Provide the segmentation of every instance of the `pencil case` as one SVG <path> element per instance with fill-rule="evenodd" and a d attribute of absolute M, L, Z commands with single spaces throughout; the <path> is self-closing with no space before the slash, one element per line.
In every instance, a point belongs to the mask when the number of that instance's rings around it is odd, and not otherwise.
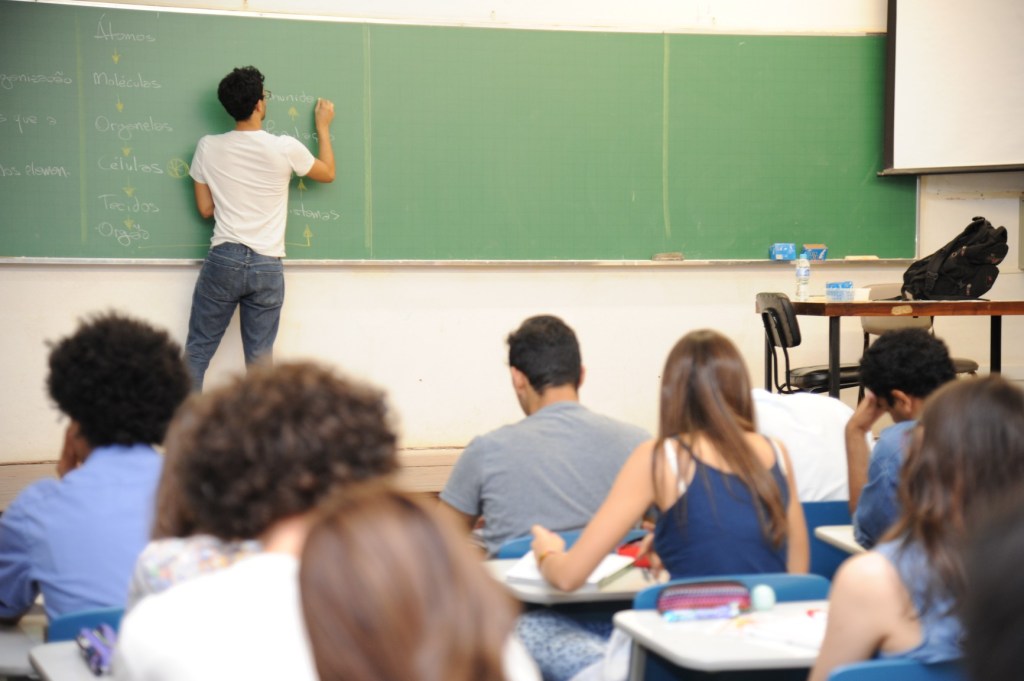
<path fill-rule="evenodd" d="M 735 614 L 751 610 L 751 597 L 749 589 L 741 582 L 729 580 L 717 580 L 673 585 L 665 587 L 659 594 L 656 605 L 658 611 L 664 615 L 668 613 L 703 611 L 712 611 L 707 614 L 718 613 L 730 613 Z"/>

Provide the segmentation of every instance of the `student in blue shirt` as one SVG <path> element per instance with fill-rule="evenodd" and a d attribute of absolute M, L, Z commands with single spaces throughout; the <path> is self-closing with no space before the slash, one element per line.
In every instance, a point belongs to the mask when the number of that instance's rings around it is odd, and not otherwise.
<path fill-rule="evenodd" d="M 41 480 L 25 488 L 0 518 L 0 620 L 15 623 L 31 606 L 41 591 L 48 618 L 94 608 L 124 606 L 133 563 L 149 536 L 155 492 L 162 467 L 162 456 L 152 447 L 161 442 L 175 410 L 190 392 L 190 380 L 180 347 L 165 331 L 111 312 L 82 323 L 74 334 L 58 342 L 50 352 L 48 386 L 50 396 L 69 421 L 57 469 L 58 479 Z"/>
<path fill-rule="evenodd" d="M 923 328 L 894 330 L 884 333 L 868 349 L 861 361 L 861 379 L 866 389 L 865 396 L 846 425 L 846 444 L 849 478 L 849 505 L 853 518 L 855 538 L 865 548 L 873 547 L 899 516 L 900 508 L 897 493 L 900 471 L 909 443 L 910 433 L 916 424 L 926 398 L 935 390 L 956 376 L 946 345 Z M 888 412 L 895 424 L 882 431 L 873 449 L 869 452 L 866 436 L 879 418 Z"/>

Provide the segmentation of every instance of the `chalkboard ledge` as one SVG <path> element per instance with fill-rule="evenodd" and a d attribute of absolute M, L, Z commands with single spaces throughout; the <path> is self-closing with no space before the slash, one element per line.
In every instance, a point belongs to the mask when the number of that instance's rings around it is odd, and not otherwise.
<path fill-rule="evenodd" d="M 681 269 L 697 267 L 736 267 L 769 265 L 775 267 L 793 267 L 793 261 L 777 261 L 766 259 L 732 260 L 479 260 L 319 260 L 285 259 L 286 266 L 309 267 L 372 268 L 379 267 L 420 268 L 544 268 L 561 269 L 584 268 L 630 268 Z M 111 258 L 0 257 L 0 266 L 11 265 L 82 266 L 200 266 L 203 259 L 145 259 Z M 815 260 L 813 267 L 833 268 L 855 266 L 906 266 L 913 262 L 913 258 Z"/>

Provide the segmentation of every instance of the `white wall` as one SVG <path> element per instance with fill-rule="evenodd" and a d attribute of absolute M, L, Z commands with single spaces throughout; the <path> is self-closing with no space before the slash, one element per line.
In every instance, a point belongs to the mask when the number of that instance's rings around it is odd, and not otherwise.
<path fill-rule="evenodd" d="M 761 324 L 753 309 L 756 291 L 793 289 L 793 270 L 782 263 L 663 267 L 592 266 L 484 267 L 293 265 L 286 267 L 287 299 L 276 350 L 278 359 L 317 358 L 387 388 L 400 419 L 405 447 L 461 446 L 475 434 L 520 417 L 508 383 L 504 337 L 526 316 L 544 312 L 562 315 L 578 332 L 588 373 L 582 399 L 593 408 L 654 429 L 660 364 L 676 339 L 690 329 L 711 326 L 731 336 L 746 356 L 755 384 L 760 384 L 763 368 Z M 79 316 L 112 308 L 147 318 L 184 340 L 191 293 L 199 266 L 22 265 L 0 263 L 0 463 L 55 460 L 61 441 L 61 421 L 45 395 L 47 342 L 73 331 Z M 883 32 L 885 0 L 847 0 L 841 3 L 704 0 L 621 2 L 447 2 L 430 17 L 422 14 L 425 3 L 309 0 L 205 1 L 175 5 L 280 11 L 284 8 L 319 14 L 461 23 L 550 24 L 609 27 L 788 32 Z M 1024 281 L 1016 261 L 1024 173 L 926 177 L 921 184 L 920 251 L 932 252 L 958 233 L 976 214 L 1010 229 L 1010 254 L 990 297 L 1024 299 Z M 988 363 L 988 319 L 938 319 L 937 328 L 956 354 Z M 812 271 L 812 292 L 823 289 L 825 279 L 851 279 L 858 285 L 898 280 L 905 265 L 831 263 Z M 802 319 L 805 342 L 793 355 L 799 364 L 825 363 L 827 339 L 825 320 Z M 1024 379 L 1023 318 L 1004 320 L 1004 372 Z M 211 385 L 244 365 L 235 321 L 215 359 L 208 380 Z M 843 322 L 843 360 L 858 359 L 861 339 L 857 320 Z"/>

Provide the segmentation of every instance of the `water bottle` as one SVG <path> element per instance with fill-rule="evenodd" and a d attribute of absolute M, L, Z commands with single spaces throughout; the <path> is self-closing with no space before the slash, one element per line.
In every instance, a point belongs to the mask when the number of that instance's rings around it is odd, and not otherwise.
<path fill-rule="evenodd" d="M 801 255 L 796 262 L 796 284 L 795 299 L 799 301 L 807 301 L 809 294 L 810 268 L 810 262 L 805 256 Z"/>

